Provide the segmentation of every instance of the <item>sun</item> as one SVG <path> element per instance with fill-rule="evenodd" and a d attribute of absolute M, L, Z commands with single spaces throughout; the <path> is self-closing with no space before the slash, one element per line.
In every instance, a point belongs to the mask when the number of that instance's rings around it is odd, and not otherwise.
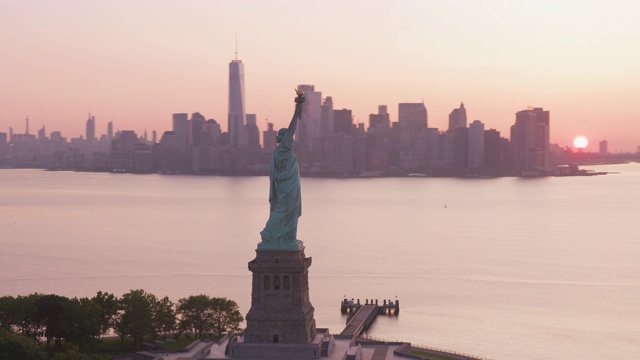
<path fill-rule="evenodd" d="M 587 147 L 589 142 L 588 143 L 588 139 L 584 136 L 576 136 L 573 142 L 574 147 L 578 149 L 583 149 Z"/>

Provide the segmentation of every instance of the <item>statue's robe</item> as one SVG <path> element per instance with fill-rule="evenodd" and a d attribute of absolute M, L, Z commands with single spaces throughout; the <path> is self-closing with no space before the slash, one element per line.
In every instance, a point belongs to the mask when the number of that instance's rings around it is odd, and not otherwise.
<path fill-rule="evenodd" d="M 267 245 L 271 244 L 276 245 L 284 245 L 295 244 L 296 240 L 298 219 L 301 215 L 301 194 L 299 170 L 297 160 L 292 150 L 294 141 L 293 140 L 293 131 L 287 131 L 273 153 L 270 165 L 270 193 L 269 197 L 270 205 L 270 216 L 264 229 L 261 233 L 263 243 Z"/>

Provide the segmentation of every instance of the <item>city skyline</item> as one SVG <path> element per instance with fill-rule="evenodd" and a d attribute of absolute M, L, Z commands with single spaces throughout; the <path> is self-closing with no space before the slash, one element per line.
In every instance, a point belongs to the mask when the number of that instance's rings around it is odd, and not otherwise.
<path fill-rule="evenodd" d="M 429 113 L 429 126 L 447 130 L 449 113 L 464 101 L 468 123 L 478 120 L 506 135 L 518 110 L 538 105 L 552 112 L 551 142 L 570 147 L 575 137 L 582 134 L 590 140 L 587 151 L 597 151 L 599 141 L 607 140 L 610 152 L 635 151 L 640 141 L 640 110 L 634 103 L 633 94 L 640 92 L 639 50 L 629 44 L 640 35 L 640 27 L 632 17 L 636 4 L 620 1 L 611 3 L 581 2 L 579 7 L 569 0 L 550 3 L 488 1 L 484 2 L 371 2 L 364 8 L 355 2 L 306 2 L 278 1 L 267 4 L 257 2 L 250 6 L 223 1 L 200 4 L 163 1 L 128 4 L 93 2 L 21 3 L 16 1 L 0 3 L 0 42 L 7 55 L 0 60 L 6 81 L 0 93 L 0 132 L 23 133 L 25 116 L 30 118 L 31 134 L 44 125 L 70 138 L 83 134 L 87 110 L 96 116 L 96 134 L 104 133 L 108 122 L 113 121 L 116 130 L 167 130 L 173 113 L 198 112 L 217 121 L 226 132 L 228 111 L 228 64 L 234 57 L 236 32 L 238 36 L 238 59 L 245 64 L 246 113 L 256 114 L 260 131 L 266 130 L 266 119 L 277 129 L 287 124 L 293 86 L 312 83 L 333 100 L 335 109 L 351 109 L 356 122 L 368 124 L 368 117 L 382 104 L 389 106 L 391 121 L 398 121 L 397 103 L 424 103 Z"/>

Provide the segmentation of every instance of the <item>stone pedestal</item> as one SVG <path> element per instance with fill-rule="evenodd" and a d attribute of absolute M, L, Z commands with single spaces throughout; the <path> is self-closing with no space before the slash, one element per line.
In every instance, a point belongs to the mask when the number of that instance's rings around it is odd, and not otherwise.
<path fill-rule="evenodd" d="M 230 345 L 230 357 L 235 358 L 270 358 L 307 359 L 320 357 L 320 344 L 316 338 L 317 332 L 313 314 L 314 309 L 309 300 L 308 270 L 311 264 L 311 258 L 306 258 L 303 249 L 292 251 L 266 250 L 257 250 L 255 259 L 249 263 L 249 269 L 253 274 L 251 308 L 246 317 L 247 326 L 241 340 Z"/>

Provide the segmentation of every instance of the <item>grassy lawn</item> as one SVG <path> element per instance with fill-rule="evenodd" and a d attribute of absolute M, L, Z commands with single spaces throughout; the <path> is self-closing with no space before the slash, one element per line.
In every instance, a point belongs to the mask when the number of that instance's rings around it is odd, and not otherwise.
<path fill-rule="evenodd" d="M 178 339 L 174 341 L 176 342 L 165 342 L 162 344 L 156 344 L 168 350 L 179 350 L 183 349 L 194 341 L 197 340 L 191 337 L 189 338 L 182 336 Z M 160 340 L 163 341 L 165 340 Z"/>
<path fill-rule="evenodd" d="M 138 350 L 134 348 L 132 339 L 125 339 L 123 348 L 121 348 L 121 342 L 119 338 L 115 337 L 104 337 L 106 338 L 101 338 L 99 344 L 95 347 L 94 353 L 98 354 L 113 355 L 133 353 Z"/>
<path fill-rule="evenodd" d="M 430 360 L 455 360 L 455 358 L 446 356 L 445 355 L 435 354 L 428 352 L 415 349 L 412 349 L 408 352 L 413 355 L 423 357 Z"/>
<path fill-rule="evenodd" d="M 134 347 L 131 339 L 125 339 L 124 344 L 124 348 L 121 348 L 121 343 L 119 338 L 115 337 L 106 337 L 101 339 L 94 352 L 95 354 L 113 355 L 128 354 L 143 350 L 146 346 L 141 349 L 137 349 Z M 155 344 L 169 350 L 179 350 L 183 349 L 197 339 L 191 336 L 188 337 L 183 335 L 173 341 L 167 341 L 164 339 L 158 339 L 164 343 Z M 218 337 L 209 337 L 206 339 L 217 340 L 220 338 Z M 149 344 L 154 342 L 149 340 Z"/>

